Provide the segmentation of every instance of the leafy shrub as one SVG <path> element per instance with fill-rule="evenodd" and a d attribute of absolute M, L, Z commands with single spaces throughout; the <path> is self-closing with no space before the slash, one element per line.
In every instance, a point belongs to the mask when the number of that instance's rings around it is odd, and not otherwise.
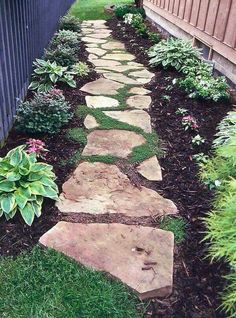
<path fill-rule="evenodd" d="M 48 92 L 56 83 L 61 82 L 68 84 L 71 87 L 76 87 L 76 83 L 74 79 L 74 75 L 70 72 L 69 72 L 67 67 L 63 67 L 59 65 L 55 62 L 52 62 L 39 59 L 36 59 L 36 62 L 32 63 L 37 67 L 34 70 L 33 80 L 29 86 L 29 89 L 33 90 L 37 90 L 39 92 Z"/>
<path fill-rule="evenodd" d="M 77 62 L 79 63 L 74 64 L 72 68 L 72 71 L 75 75 L 80 76 L 84 76 L 88 75 L 90 71 L 89 66 L 85 63 L 81 62 Z"/>
<path fill-rule="evenodd" d="M 148 36 L 148 27 L 144 24 L 146 23 L 143 23 L 141 24 L 137 27 L 136 28 L 138 34 L 143 37 L 147 38 Z"/>
<path fill-rule="evenodd" d="M 155 32 L 148 31 L 148 34 L 147 32 L 149 40 L 154 44 L 156 44 L 160 42 L 161 41 L 161 37 L 160 34 L 159 34 Z"/>
<path fill-rule="evenodd" d="M 215 136 L 216 136 L 216 138 L 213 142 L 214 147 L 217 147 L 226 143 L 230 141 L 231 138 L 235 136 L 236 122 L 236 112 L 234 111 L 232 111 L 227 114 L 227 115 L 221 122 L 218 126 L 218 131 Z"/>
<path fill-rule="evenodd" d="M 142 8 L 138 8 L 127 5 L 119 5 L 115 8 L 114 12 L 117 18 L 121 19 L 123 18 L 125 14 L 129 13 L 136 14 L 141 14 L 143 17 L 144 18 L 146 17 L 145 10 Z"/>
<path fill-rule="evenodd" d="M 66 102 L 64 97 L 61 91 L 53 89 L 47 93 L 40 93 L 36 94 L 32 100 L 21 103 L 18 109 L 16 120 L 17 129 L 29 133 L 46 133 L 53 134 L 58 132 L 63 125 L 67 123 L 72 117 L 72 113 L 70 113 L 70 106 L 68 102 Z"/>
<path fill-rule="evenodd" d="M 50 44 L 51 49 L 52 48 L 56 48 L 59 45 L 63 45 L 68 46 L 74 48 L 78 50 L 80 45 L 80 38 L 78 33 L 68 30 L 59 30 L 54 36 Z"/>
<path fill-rule="evenodd" d="M 180 70 L 185 64 L 187 59 L 188 60 L 198 59 L 200 56 L 199 50 L 193 48 L 190 42 L 179 39 L 174 38 L 170 38 L 166 40 L 162 40 L 158 43 L 150 48 L 148 54 L 150 58 L 150 64 L 154 66 L 162 65 L 164 68 L 168 67 L 172 67 L 176 69 L 176 70 Z"/>
<path fill-rule="evenodd" d="M 59 29 L 63 30 L 67 30 L 75 32 L 80 32 L 81 28 L 80 20 L 77 18 L 71 15 L 66 15 L 60 19 L 59 28 Z"/>
<path fill-rule="evenodd" d="M 35 216 L 39 217 L 41 214 L 42 205 L 44 197 L 50 198 L 57 201 L 58 195 L 58 191 L 57 186 L 54 181 L 55 180 L 55 176 L 50 165 L 37 162 L 36 158 L 34 154 L 29 155 L 24 150 L 24 146 L 20 146 L 8 152 L 5 158 L 0 158 L 0 216 L 4 215 L 8 220 L 14 217 L 17 211 L 20 212 L 24 220 L 28 225 L 32 224 Z"/>
<path fill-rule="evenodd" d="M 55 61 L 58 65 L 66 67 L 68 66 L 69 67 L 76 63 L 77 58 L 76 57 L 77 54 L 75 49 L 71 47 L 63 45 L 59 45 L 54 49 L 45 50 L 44 59 L 50 61 L 50 62 L 54 62 Z"/>

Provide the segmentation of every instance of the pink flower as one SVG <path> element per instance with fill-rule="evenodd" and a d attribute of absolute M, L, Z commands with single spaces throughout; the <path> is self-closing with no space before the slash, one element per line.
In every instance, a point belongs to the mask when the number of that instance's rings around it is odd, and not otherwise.
<path fill-rule="evenodd" d="M 54 88 L 52 89 L 48 92 L 48 93 L 52 95 L 59 95 L 63 93 L 63 91 L 59 89 Z"/>
<path fill-rule="evenodd" d="M 25 151 L 29 154 L 31 154 L 33 153 L 38 157 L 45 159 L 46 155 L 46 152 L 48 152 L 48 150 L 44 148 L 45 144 L 43 141 L 31 138 L 26 142 L 26 144 L 28 147 L 29 148 Z"/>
<path fill-rule="evenodd" d="M 185 128 L 185 130 L 190 129 L 196 130 L 200 127 L 199 126 L 197 123 L 195 118 L 190 115 L 186 116 L 185 115 L 182 119 L 182 124 Z"/>

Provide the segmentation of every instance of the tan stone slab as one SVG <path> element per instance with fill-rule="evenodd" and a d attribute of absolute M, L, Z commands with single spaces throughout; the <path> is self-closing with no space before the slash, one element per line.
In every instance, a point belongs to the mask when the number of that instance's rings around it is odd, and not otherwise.
<path fill-rule="evenodd" d="M 99 125 L 96 120 L 92 115 L 87 115 L 84 121 L 84 126 L 88 129 L 93 129 L 99 126 Z"/>
<path fill-rule="evenodd" d="M 121 172 L 117 166 L 98 162 L 93 163 L 83 162 L 76 169 L 70 179 L 63 184 L 63 192 L 57 205 L 60 211 L 64 213 L 78 213 L 101 214 L 108 214 L 112 213 L 121 214 L 132 217 L 153 216 L 157 216 L 168 215 L 177 213 L 177 209 L 173 202 L 164 198 L 155 191 L 151 189 L 142 186 L 138 187 L 133 184 L 125 174 Z"/>
<path fill-rule="evenodd" d="M 101 20 L 103 19 L 99 20 L 85 20 L 87 21 L 82 23 L 87 23 L 93 25 L 93 26 L 98 25 L 105 25 L 107 21 L 105 20 Z"/>
<path fill-rule="evenodd" d="M 106 52 L 107 51 L 99 48 L 86 48 L 86 52 L 87 51 L 92 54 L 94 54 L 98 56 L 101 56 L 105 54 Z"/>
<path fill-rule="evenodd" d="M 87 43 L 86 46 L 88 48 L 98 48 L 98 44 L 92 43 Z"/>
<path fill-rule="evenodd" d="M 116 53 L 118 54 L 114 53 L 110 53 L 112 54 L 107 54 L 102 58 L 110 60 L 125 61 L 131 61 L 135 59 L 135 56 L 131 54 L 127 53 Z"/>
<path fill-rule="evenodd" d="M 136 126 L 142 129 L 147 133 L 151 133 L 152 130 L 150 117 L 148 113 L 142 110 L 126 110 L 124 111 L 104 111 L 105 114 L 110 117 L 122 122 L 127 123 L 131 125 Z"/>
<path fill-rule="evenodd" d="M 119 65 L 117 66 L 104 66 L 103 69 L 110 70 L 110 71 L 122 73 L 123 72 L 130 71 L 128 70 L 141 69 L 134 66 L 124 65 Z"/>
<path fill-rule="evenodd" d="M 94 43 L 99 44 L 106 43 L 107 41 L 103 39 L 98 39 L 89 37 L 85 36 L 87 37 L 82 37 L 81 40 L 87 43 Z"/>
<path fill-rule="evenodd" d="M 124 85 L 114 81 L 107 79 L 103 78 L 99 78 L 99 79 L 92 82 L 90 82 L 84 85 L 80 90 L 93 95 L 115 95 L 117 94 L 119 89 L 124 87 Z"/>
<path fill-rule="evenodd" d="M 91 62 L 94 62 L 92 61 L 98 59 L 98 56 L 94 54 L 89 54 L 88 56 L 88 60 Z"/>
<path fill-rule="evenodd" d="M 141 84 L 146 84 L 150 82 L 151 80 L 152 79 L 144 78 L 136 78 L 137 82 Z"/>
<path fill-rule="evenodd" d="M 111 71 L 102 69 L 99 68 L 95 68 L 96 72 L 99 74 L 109 73 Z"/>
<path fill-rule="evenodd" d="M 108 50 L 125 49 L 125 45 L 121 42 L 115 41 L 110 41 L 105 44 L 103 44 L 100 46 L 104 49 Z"/>
<path fill-rule="evenodd" d="M 106 66 L 111 67 L 119 65 L 121 65 L 121 63 L 117 61 L 108 60 L 98 59 L 92 62 L 95 66 L 100 67 Z"/>
<path fill-rule="evenodd" d="M 151 93 L 151 91 L 146 89 L 142 87 L 132 87 L 129 91 L 130 94 L 142 95 L 146 95 L 150 93 Z"/>
<path fill-rule="evenodd" d="M 150 107 L 151 101 L 152 101 L 150 96 L 140 95 L 136 95 L 129 97 L 126 101 L 127 105 L 130 107 L 140 109 L 148 109 Z"/>
<path fill-rule="evenodd" d="M 154 156 L 142 162 L 137 168 L 137 170 L 142 176 L 151 181 L 161 181 L 162 179 L 162 171 L 156 156 Z"/>
<path fill-rule="evenodd" d="M 133 62 L 128 62 L 127 65 L 135 66 L 139 67 L 143 67 L 144 69 L 145 66 L 143 64 L 135 62 L 131 61 Z"/>
<path fill-rule="evenodd" d="M 40 238 L 40 243 L 45 246 L 52 248 L 67 255 L 83 265 L 96 270 L 108 273 L 133 289 L 138 295 L 142 299 L 157 297 L 165 297 L 171 294 L 173 281 L 173 260 L 174 238 L 173 233 L 154 228 L 131 225 L 117 224 L 81 224 L 60 222 Z M 150 270 L 143 270 L 148 267 L 148 263 L 152 263 Z"/>
<path fill-rule="evenodd" d="M 90 33 L 86 35 L 88 36 L 86 37 L 89 37 L 97 39 L 105 39 L 109 37 L 110 37 L 110 33 Z"/>
<path fill-rule="evenodd" d="M 119 106 L 119 101 L 113 98 L 108 97 L 104 96 L 85 96 L 86 104 L 89 108 L 114 108 Z"/>
<path fill-rule="evenodd" d="M 104 76 L 105 78 L 121 83 L 131 85 L 138 85 L 139 83 L 135 80 L 128 77 L 127 76 L 120 73 L 107 72 L 109 73 L 105 73 Z"/>
<path fill-rule="evenodd" d="M 137 78 L 137 77 L 140 78 L 144 78 L 151 79 L 154 75 L 154 74 L 145 69 L 141 69 L 143 70 L 133 71 L 135 72 L 130 72 L 129 75 L 130 76 Z"/>
<path fill-rule="evenodd" d="M 144 144 L 146 141 L 144 137 L 132 131 L 111 129 L 112 130 L 96 130 L 90 133 L 87 137 L 87 144 L 83 150 L 82 155 L 86 156 L 99 155 L 110 155 L 115 156 L 121 158 L 126 158 L 131 153 L 133 148 L 140 145 Z"/>
<path fill-rule="evenodd" d="M 84 34 L 88 34 L 94 32 L 94 29 L 92 28 L 84 28 L 86 27 L 82 28 L 82 33 Z"/>

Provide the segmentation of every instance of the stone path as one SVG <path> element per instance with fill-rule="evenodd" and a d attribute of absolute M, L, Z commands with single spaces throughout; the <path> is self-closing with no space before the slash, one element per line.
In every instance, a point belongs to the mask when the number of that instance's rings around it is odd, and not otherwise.
<path fill-rule="evenodd" d="M 108 273 L 121 281 L 137 292 L 141 299 L 153 297 L 165 297 L 171 293 L 173 281 L 173 258 L 174 240 L 173 233 L 150 227 L 119 224 L 119 218 L 123 215 L 132 218 L 153 217 L 177 214 L 177 209 L 174 203 L 153 190 L 143 186 L 136 186 L 117 165 L 98 162 L 91 163 L 85 160 L 80 162 L 70 178 L 64 183 L 58 204 L 59 211 L 69 216 L 84 213 L 91 215 L 98 215 L 111 214 L 116 216 L 116 223 L 108 224 L 97 223 L 91 224 L 60 222 L 40 238 L 40 243 L 64 253 L 86 266 Z M 124 44 L 111 38 L 111 30 L 105 25 L 105 21 L 96 21 L 86 21 L 82 23 L 83 40 L 86 44 L 90 62 L 94 64 L 96 71 L 100 74 L 100 78 L 83 86 L 79 89 L 85 93 L 85 98 L 88 109 L 99 111 L 113 123 L 119 123 L 118 127 L 106 128 L 96 115 L 87 115 L 83 124 L 89 131 L 87 138 L 87 143 L 82 154 L 86 159 L 90 156 L 113 156 L 124 160 L 128 160 L 134 149 L 145 145 L 152 130 L 151 120 L 148 112 L 151 102 L 150 91 L 142 86 L 151 81 L 153 75 L 141 64 L 135 62 L 135 56 L 126 52 Z M 155 182 L 162 180 L 162 172 L 157 157 L 152 155 L 135 165 L 136 172 L 146 179 Z"/>

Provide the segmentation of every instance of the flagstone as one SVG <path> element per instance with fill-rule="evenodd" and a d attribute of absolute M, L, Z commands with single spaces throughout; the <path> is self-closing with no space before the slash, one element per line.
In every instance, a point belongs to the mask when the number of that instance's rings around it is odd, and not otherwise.
<path fill-rule="evenodd" d="M 126 64 L 133 66 L 143 67 L 144 69 L 145 66 L 143 64 L 132 61 L 133 62 L 129 62 Z"/>
<path fill-rule="evenodd" d="M 152 101 L 150 96 L 140 95 L 133 95 L 135 96 L 130 96 L 126 101 L 126 102 L 129 107 L 140 109 L 148 109 L 150 107 L 151 101 Z"/>
<path fill-rule="evenodd" d="M 141 87 L 132 87 L 129 91 L 130 94 L 142 95 L 146 95 L 150 93 L 151 93 L 151 91 Z"/>
<path fill-rule="evenodd" d="M 152 130 L 150 117 L 148 113 L 142 110 L 126 110 L 124 111 L 104 111 L 105 114 L 110 117 L 122 122 L 127 123 L 131 125 L 136 126 L 142 129 L 147 133 L 151 133 Z"/>
<path fill-rule="evenodd" d="M 115 41 L 110 41 L 106 43 L 101 45 L 101 48 L 105 49 L 110 50 L 125 49 L 125 45 L 121 42 Z"/>
<path fill-rule="evenodd" d="M 110 155 L 115 156 L 121 158 L 127 158 L 132 152 L 133 148 L 141 145 L 145 143 L 146 141 L 144 137 L 132 131 L 123 130 L 115 129 L 109 130 L 96 130 L 90 133 L 87 137 L 87 144 L 83 150 L 82 155 L 86 156 L 101 155 Z"/>
<path fill-rule="evenodd" d="M 130 61 L 135 59 L 136 57 L 134 55 L 127 53 L 111 53 L 107 54 L 102 58 L 110 60 L 125 61 Z"/>
<path fill-rule="evenodd" d="M 97 223 L 93 224 L 81 224 L 60 222 L 40 238 L 40 243 L 45 246 L 56 250 L 74 259 L 83 265 L 98 271 L 105 272 L 118 279 L 131 288 L 137 293 L 140 299 L 144 299 L 156 297 L 166 297 L 172 292 L 173 276 L 173 264 L 174 236 L 172 232 L 162 230 L 149 227 L 119 224 L 101 224 Z"/>
<path fill-rule="evenodd" d="M 96 44 L 106 43 L 107 41 L 103 39 L 99 39 L 93 38 L 86 36 L 87 37 L 82 37 L 81 40 L 88 43 L 98 43 Z"/>
<path fill-rule="evenodd" d="M 108 66 L 106 67 L 111 67 L 121 65 L 121 63 L 117 61 L 108 60 L 98 59 L 92 62 L 95 66 L 99 67 Z"/>
<path fill-rule="evenodd" d="M 129 75 L 130 76 L 137 78 L 138 77 L 142 78 L 146 78 L 151 79 L 154 75 L 154 74 L 145 69 L 141 69 L 143 70 L 139 70 L 134 72 L 130 72 Z"/>
<path fill-rule="evenodd" d="M 119 73 L 107 72 L 109 73 L 105 73 L 104 76 L 105 78 L 119 82 L 124 84 L 133 85 L 138 85 L 139 83 L 135 80 L 128 77 L 127 76 L 120 73 Z"/>
<path fill-rule="evenodd" d="M 92 95 L 114 95 L 118 94 L 118 90 L 124 87 L 124 85 L 114 81 L 108 79 L 102 78 L 100 78 L 96 80 L 88 83 L 86 84 L 81 88 L 80 89 L 81 91 L 86 92 Z"/>
<path fill-rule="evenodd" d="M 114 108 L 119 106 L 119 101 L 113 98 L 104 96 L 85 96 L 86 104 L 89 108 Z"/>
<path fill-rule="evenodd" d="M 100 48 L 86 48 L 86 52 L 87 51 L 90 53 L 100 56 L 104 55 L 107 51 Z"/>
<path fill-rule="evenodd" d="M 84 124 L 85 128 L 89 129 L 93 129 L 99 126 L 99 125 L 96 120 L 95 117 L 94 117 L 91 115 L 87 115 L 84 121 Z"/>
<path fill-rule="evenodd" d="M 88 48 L 98 48 L 98 44 L 92 43 L 87 43 L 86 46 Z"/>
<path fill-rule="evenodd" d="M 110 33 L 90 33 L 86 35 L 88 36 L 86 37 L 90 37 L 98 39 L 105 39 L 109 37 L 110 37 Z"/>
<path fill-rule="evenodd" d="M 140 69 L 140 68 L 134 66 L 124 65 L 120 65 L 111 67 L 107 66 L 104 66 L 103 69 L 105 69 L 115 72 L 121 72 L 119 73 L 125 72 L 127 71 L 137 69 L 135 70 Z"/>
<path fill-rule="evenodd" d="M 98 59 L 98 56 L 94 54 L 89 54 L 88 56 L 88 60 L 91 62 L 94 62 L 92 61 Z"/>
<path fill-rule="evenodd" d="M 58 209 L 63 213 L 78 213 L 101 214 L 123 214 L 130 217 L 155 216 L 161 216 L 175 214 L 177 213 L 177 209 L 173 202 L 163 197 L 154 190 L 142 186 L 136 187 L 122 171 L 115 165 L 111 165 L 99 162 L 92 163 L 88 162 L 82 162 L 76 169 L 70 179 L 65 182 L 62 187 L 63 191 L 57 204 Z"/>
<path fill-rule="evenodd" d="M 152 157 L 142 162 L 137 168 L 137 170 L 142 176 L 151 181 L 161 181 L 162 179 L 162 173 L 160 165 L 155 155 Z"/>

